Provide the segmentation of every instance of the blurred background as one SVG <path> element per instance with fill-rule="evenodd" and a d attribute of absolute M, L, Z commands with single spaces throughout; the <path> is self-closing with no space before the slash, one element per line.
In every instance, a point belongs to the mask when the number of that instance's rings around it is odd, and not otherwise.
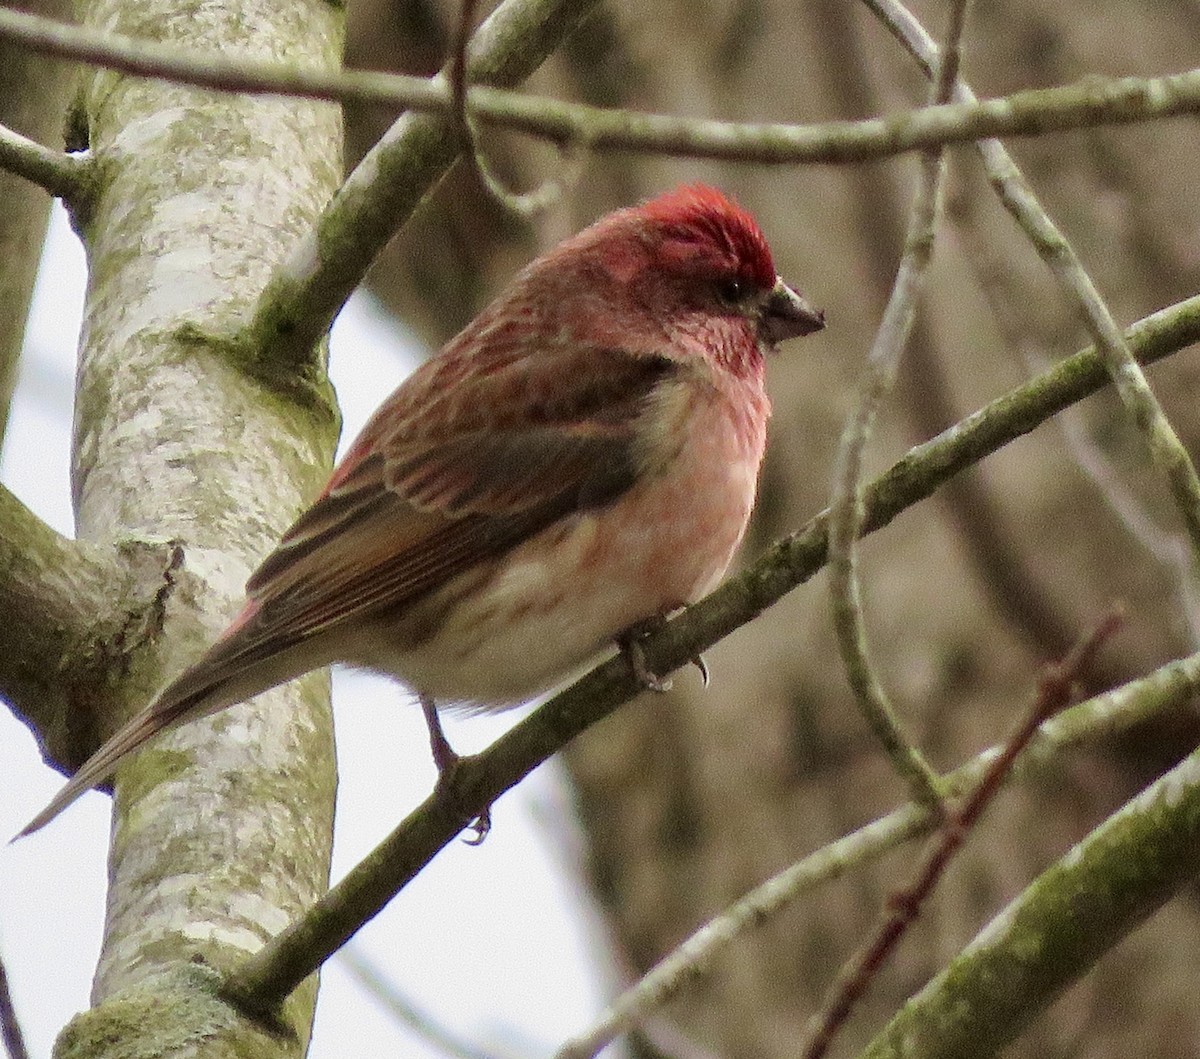
<path fill-rule="evenodd" d="M 585 735 L 529 789 L 503 802 L 482 852 L 453 848 L 418 883 L 430 904 L 403 895 L 362 937 L 374 961 L 467 1036 L 532 1057 L 584 1023 L 610 989 L 645 970 L 695 928 L 776 870 L 894 806 L 905 794 L 854 711 L 831 635 L 824 579 L 820 576 L 709 653 L 712 687 L 683 672 L 668 696 L 643 696 Z M 1125 681 L 1197 646 L 1190 578 L 1178 570 L 1178 526 L 1167 497 L 1109 394 L 1003 450 L 863 546 L 864 591 L 876 662 L 913 736 L 941 769 L 1003 737 L 1028 700 L 1039 664 L 1056 657 L 1116 598 L 1126 601 L 1130 622 L 1087 675 L 1088 691 Z M 608 210 L 692 179 L 721 185 L 761 219 L 782 273 L 828 314 L 828 330 L 786 349 L 769 367 L 775 414 L 761 497 L 743 554 L 750 558 L 824 507 L 840 426 L 893 279 L 915 167 L 913 158 L 849 167 L 742 166 L 613 154 L 592 158 L 564 200 L 533 223 L 514 219 L 460 166 L 376 264 L 368 289 L 335 334 L 332 359 L 351 437 L 356 425 L 349 394 L 364 384 L 368 406 L 405 371 L 402 344 L 419 355 L 453 335 L 530 256 Z M 530 90 L 591 103 L 720 118 L 806 122 L 877 115 L 921 104 L 927 91 L 917 69 L 863 6 L 831 0 L 609 1 L 532 80 Z M 945 220 L 899 386 L 870 451 L 873 470 L 1086 342 L 1076 317 L 992 194 L 970 148 L 953 150 Z M 1108 744 L 1072 754 L 1001 798 L 852 1022 L 842 1047 L 863 1043 L 1009 899 L 1126 798 L 1195 746 L 1200 729 L 1191 706 Z M 1200 126 L 1193 119 L 1075 132 L 1009 144 L 1123 324 L 1196 292 L 1200 277 L 1200 196 L 1189 179 L 1200 151 Z M 817 892 L 737 945 L 628 1049 L 632 1056 L 788 1057 L 841 961 L 857 947 L 914 854 L 906 850 Z M 1077 0 L 1056 6 L 1009 0 L 972 11 L 962 72 L 981 96 L 1072 81 L 1089 74 L 1155 74 L 1185 70 L 1200 57 L 1200 7 L 1182 0 Z M 1010 1055 L 1180 1058 L 1200 1051 L 1199 971 L 1200 909 L 1195 892 L 1170 904 L 1031 1027 Z M 338 862 L 344 867 L 425 793 L 433 776 L 427 763 L 399 764 L 393 746 L 425 746 L 417 712 L 394 708 L 402 693 L 384 685 L 337 709 L 340 750 L 347 770 L 366 762 L 361 788 L 343 776 Z M 356 0 L 347 65 L 429 74 L 443 62 L 458 5 L 447 0 Z M 4 475 L 33 459 L 67 461 L 48 441 L 51 419 L 65 432 L 74 333 L 53 339 L 57 368 L 30 368 L 19 397 L 40 407 L 33 458 L 15 458 L 16 419 L 5 449 Z M 1197 358 L 1185 351 L 1152 371 L 1153 385 L 1180 435 L 1194 452 L 1200 429 Z M 562 167 L 555 151 L 516 136 L 485 132 L 484 149 L 514 188 L 532 188 Z M 0 941 L 20 991 L 18 925 L 32 915 L 75 921 L 59 900 L 35 913 L 7 904 L 31 876 L 6 854 Z M 348 1030 L 327 989 L 318 1012 L 315 1055 L 345 1054 Z M 347 112 L 351 164 L 384 132 L 393 115 L 350 107 Z M 9 822 L 17 827 L 58 782 L 45 768 Z M 471 719 L 449 733 L 466 750 L 488 740 L 495 722 Z M 405 729 L 352 751 L 353 725 L 383 726 L 385 716 Z M 38 770 L 30 741 L 11 762 L 7 733 L 0 768 Z M 103 845 L 105 805 L 96 795 L 91 821 L 72 820 Z M 916 10 L 936 37 L 944 6 L 925 1 Z M 49 262 L 59 316 L 65 265 Z M 39 372 L 57 372 L 62 385 L 49 399 Z M 417 919 L 431 928 L 416 942 L 403 932 Z M 66 484 L 53 484 L 64 519 Z M 504 853 L 507 876 L 486 859 Z M 88 966 L 77 941 L 69 962 Z M 345 980 L 335 963 L 325 984 Z M 362 677 L 338 684 L 343 698 Z"/>

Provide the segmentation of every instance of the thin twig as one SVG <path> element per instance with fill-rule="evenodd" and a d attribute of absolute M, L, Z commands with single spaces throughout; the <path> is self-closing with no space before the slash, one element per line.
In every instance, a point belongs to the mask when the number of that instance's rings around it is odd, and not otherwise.
<path fill-rule="evenodd" d="M 993 137 L 978 144 L 990 179 L 1005 207 L 1021 227 L 1077 311 L 1097 347 L 1132 424 L 1145 441 L 1152 462 L 1166 480 L 1191 542 L 1196 557 L 1200 559 L 1200 476 L 1137 363 L 1109 309 L 1069 241 L 1041 205 L 1018 166 L 1000 142 Z M 865 0 L 928 71 L 936 61 L 937 47 L 899 0 Z M 959 81 L 953 96 L 962 103 L 975 103 L 975 97 L 969 86 Z"/>
<path fill-rule="evenodd" d="M 52 150 L 0 124 L 0 168 L 31 181 L 55 196 L 73 202 L 79 198 L 85 187 L 85 178 L 91 168 L 88 156 L 70 154 Z"/>
<path fill-rule="evenodd" d="M 503 205 L 512 205 L 512 195 L 497 181 L 489 179 L 492 175 L 482 152 L 468 108 L 468 83 L 467 53 L 478 0 L 461 0 L 459 18 L 456 28 L 448 75 L 451 88 L 452 116 L 463 142 L 463 156 L 482 182 Z"/>
<path fill-rule="evenodd" d="M 463 141 L 463 154 L 485 188 L 499 203 L 519 217 L 529 218 L 557 204 L 565 193 L 582 175 L 585 153 L 580 142 L 576 140 L 564 145 L 562 152 L 564 167 L 560 174 L 549 178 L 530 192 L 521 193 L 511 190 L 492 166 L 482 148 L 469 105 L 468 94 L 467 55 L 477 0 L 462 0 L 449 71 L 453 116 Z"/>
<path fill-rule="evenodd" d="M 908 841 L 932 830 L 937 821 L 926 809 L 912 802 L 824 847 L 767 880 L 696 931 L 610 1004 L 594 1028 L 562 1045 L 553 1059 L 592 1059 L 622 1034 L 630 1032 L 687 986 L 705 975 L 730 944 L 767 922 L 822 883 L 837 879 L 854 867 L 876 860 Z M 1137 680 L 1076 705 L 1043 725 L 1026 753 L 1021 755 L 1010 775 L 1019 775 L 1030 768 L 1041 769 L 1057 754 L 1090 741 L 1100 741 L 1144 723 L 1149 718 L 1189 702 L 1200 687 L 1200 657 L 1200 652 L 1170 663 Z M 993 746 L 946 776 L 947 789 L 961 791 L 974 787 L 1003 751 Z"/>
<path fill-rule="evenodd" d="M 805 125 L 760 122 L 744 123 L 696 119 L 568 103 L 474 84 L 469 90 L 470 112 L 481 120 L 564 145 L 583 143 L 596 150 L 613 150 L 769 164 L 862 162 L 932 147 L 996 136 L 1040 136 L 1063 130 L 1159 120 L 1200 111 L 1200 68 L 1147 78 L 1109 78 L 1093 75 L 1072 84 L 1021 92 L 968 105 L 960 103 L 899 113 L 884 118 Z M 328 73 L 227 55 L 185 53 L 181 49 L 66 24 L 0 7 L 0 39 L 19 41 L 34 51 L 142 76 L 163 78 L 216 90 L 271 94 L 343 102 L 353 101 L 449 115 L 452 103 L 446 79 L 350 70 Z"/>
<path fill-rule="evenodd" d="M 1102 645 L 1115 633 L 1124 620 L 1116 608 L 1105 615 L 1090 634 L 1080 640 L 1060 663 L 1045 667 L 1033 702 L 999 753 L 993 757 L 973 790 L 960 807 L 950 812 L 910 886 L 888 898 L 888 912 L 868 944 L 847 962 L 832 986 L 830 999 L 812 1019 L 801 1054 L 804 1059 L 821 1059 L 859 1001 L 917 917 L 956 854 L 1013 769 L 1014 764 L 1044 722 L 1070 705 L 1076 683 Z"/>
<path fill-rule="evenodd" d="M 938 149 L 923 152 L 919 182 L 914 194 L 904 252 L 889 301 L 869 355 L 856 406 L 845 427 L 836 462 L 830 506 L 830 591 L 835 633 L 851 687 L 859 707 L 915 799 L 936 807 L 940 801 L 937 777 L 918 750 L 907 740 L 870 658 L 860 591 L 856 545 L 863 516 L 860 493 L 863 460 L 878 411 L 894 384 L 900 358 L 910 332 L 917 298 L 932 254 L 944 175 L 942 151 Z M 937 106 L 948 100 L 957 77 L 960 43 L 969 0 L 953 0 L 944 58 L 931 90 L 930 105 Z"/>
<path fill-rule="evenodd" d="M 394 981 L 390 980 L 375 963 L 354 947 L 348 946 L 339 951 L 338 962 L 356 981 L 400 1023 L 430 1044 L 439 1052 L 453 1059 L 516 1059 L 515 1053 L 500 1053 L 464 1039 L 401 993 Z"/>
<path fill-rule="evenodd" d="M 448 74 L 451 89 L 452 117 L 462 136 L 465 147 L 464 153 L 472 164 L 478 166 L 477 150 L 467 105 L 468 87 L 467 54 L 478 0 L 461 0 L 459 19 L 456 27 Z"/>
<path fill-rule="evenodd" d="M 456 771 L 367 857 L 299 919 L 228 975 L 224 993 L 234 1003 L 250 1011 L 270 1011 L 378 911 L 489 805 L 570 740 L 642 690 L 627 664 L 619 657 L 602 664 L 557 695 L 481 753 L 461 760 Z M 1056 366 L 1053 370 L 988 405 L 934 439 L 915 448 L 864 491 L 864 533 L 879 529 L 902 511 L 932 494 L 941 483 L 1105 384 L 1107 378 L 1093 351 L 1086 350 Z M 827 518 L 822 514 L 796 534 L 778 543 L 745 571 L 648 636 L 642 646 L 652 671 L 663 675 L 680 668 L 812 576 L 824 565 L 827 551 Z M 1130 331 L 1131 344 L 1151 360 L 1200 338 L 1200 296 L 1143 320 Z"/>
<path fill-rule="evenodd" d="M 28 1059 L 28 1054 L 11 994 L 5 965 L 0 957 L 0 1037 L 7 1051 L 9 1059 Z"/>

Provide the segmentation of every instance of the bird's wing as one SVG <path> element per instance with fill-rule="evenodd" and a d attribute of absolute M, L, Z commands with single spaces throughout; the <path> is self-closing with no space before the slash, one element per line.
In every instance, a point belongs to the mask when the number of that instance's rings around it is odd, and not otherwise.
<path fill-rule="evenodd" d="M 437 403 L 437 394 L 397 392 L 390 417 L 384 409 L 335 473 L 325 494 L 295 522 L 248 582 L 247 592 L 254 611 L 237 631 L 238 649 L 247 660 L 269 654 L 357 616 L 394 610 L 486 561 L 501 555 L 566 514 L 611 502 L 636 480 L 642 460 L 639 427 L 653 389 L 676 369 L 669 360 L 594 349 L 591 364 L 578 363 L 579 351 L 530 365 L 526 359 L 477 378 L 473 387 L 456 384 L 454 402 Z M 520 408 L 521 416 L 504 414 L 508 407 Z M 430 388 L 429 375 L 415 385 Z"/>

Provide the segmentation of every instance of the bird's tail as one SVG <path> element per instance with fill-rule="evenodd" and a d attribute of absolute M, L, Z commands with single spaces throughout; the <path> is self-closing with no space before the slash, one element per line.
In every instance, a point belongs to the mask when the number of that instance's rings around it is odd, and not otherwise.
<path fill-rule="evenodd" d="M 13 841 L 41 829 L 86 792 L 110 777 L 121 760 L 141 747 L 160 732 L 183 720 L 210 712 L 206 702 L 215 690 L 211 681 L 205 681 L 198 687 L 192 671 L 187 671 L 163 690 L 154 701 L 110 738 L 75 774 L 45 807 L 14 837 Z"/>
<path fill-rule="evenodd" d="M 118 764 L 161 732 L 177 724 L 199 718 L 248 699 L 272 687 L 332 660 L 306 650 L 303 642 L 282 644 L 278 638 L 262 638 L 253 622 L 259 606 L 250 600 L 222 635 L 196 663 L 184 670 L 162 689 L 151 703 L 116 733 L 90 758 L 43 809 L 14 837 L 13 841 L 41 829 L 83 794 L 112 775 Z"/>

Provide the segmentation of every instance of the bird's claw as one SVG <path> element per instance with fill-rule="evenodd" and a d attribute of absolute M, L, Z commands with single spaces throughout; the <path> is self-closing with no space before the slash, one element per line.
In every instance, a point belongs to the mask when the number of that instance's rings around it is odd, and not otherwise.
<path fill-rule="evenodd" d="M 645 633 L 639 630 L 625 635 L 618 642 L 620 650 L 627 660 L 635 678 L 644 689 L 659 693 L 665 693 L 671 689 L 673 683 L 669 677 L 661 677 L 650 670 L 640 638 Z"/>
<path fill-rule="evenodd" d="M 659 676 L 650 670 L 646 658 L 642 639 L 664 625 L 666 618 L 661 616 L 638 623 L 627 630 L 616 639 L 620 652 L 627 660 L 633 673 L 639 684 L 647 690 L 662 693 L 670 690 L 672 686 L 671 678 Z M 706 690 L 710 683 L 710 670 L 702 654 L 698 653 L 689 660 L 696 666 L 701 676 L 703 686 Z"/>
<path fill-rule="evenodd" d="M 470 824 L 468 829 L 472 832 L 471 836 L 463 838 L 463 842 L 470 846 L 480 846 L 491 830 L 491 814 L 489 806 Z"/>

